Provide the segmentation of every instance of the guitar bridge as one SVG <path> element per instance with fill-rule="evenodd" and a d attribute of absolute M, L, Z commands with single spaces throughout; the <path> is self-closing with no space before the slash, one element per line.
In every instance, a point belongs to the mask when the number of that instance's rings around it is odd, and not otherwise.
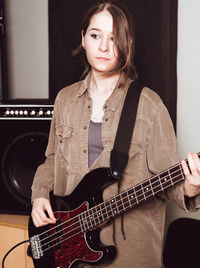
<path fill-rule="evenodd" d="M 34 236 L 30 238 L 31 249 L 32 253 L 32 257 L 35 259 L 39 259 L 44 255 L 42 250 L 41 243 L 40 239 L 38 235 L 34 235 Z"/>

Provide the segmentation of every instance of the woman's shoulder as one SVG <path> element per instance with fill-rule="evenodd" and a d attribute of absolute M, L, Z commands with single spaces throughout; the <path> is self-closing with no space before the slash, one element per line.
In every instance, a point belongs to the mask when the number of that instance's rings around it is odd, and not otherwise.
<path fill-rule="evenodd" d="M 58 93 L 56 99 L 56 101 L 67 102 L 65 101 L 69 102 L 68 101 L 76 96 L 78 96 L 79 92 L 82 86 L 83 88 L 84 84 L 84 80 L 82 80 L 67 86 L 61 89 Z"/>
<path fill-rule="evenodd" d="M 153 90 L 147 87 L 145 87 L 142 89 L 141 96 L 141 100 L 147 104 L 147 105 L 152 106 L 152 108 L 154 107 L 155 109 L 159 107 L 164 105 L 162 100 L 158 94 Z"/>
<path fill-rule="evenodd" d="M 156 114 L 160 114 L 161 111 L 166 111 L 166 108 L 163 102 L 158 94 L 154 91 L 147 87 L 144 87 L 142 90 L 139 104 L 138 111 L 138 118 L 150 123 L 151 124 L 154 119 Z"/>

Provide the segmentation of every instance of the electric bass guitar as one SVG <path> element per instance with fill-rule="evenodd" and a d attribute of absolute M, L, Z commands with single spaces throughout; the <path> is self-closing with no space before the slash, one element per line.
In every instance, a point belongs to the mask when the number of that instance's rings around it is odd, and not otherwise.
<path fill-rule="evenodd" d="M 54 196 L 51 199 L 51 204 L 53 208 L 55 217 L 57 220 L 56 224 L 52 224 L 42 227 L 36 228 L 33 223 L 31 216 L 29 222 L 29 233 L 30 243 L 28 253 L 32 258 L 36 268 L 73 268 L 82 267 L 87 264 L 94 265 L 110 262 L 113 260 L 116 254 L 116 248 L 113 246 L 105 246 L 101 244 L 99 233 L 101 228 L 106 224 L 110 223 L 110 220 L 144 202 L 157 194 L 184 180 L 184 176 L 181 164 L 179 163 L 164 171 L 120 193 L 103 202 L 102 194 L 104 189 L 108 186 L 116 182 L 117 179 L 112 176 L 109 168 L 98 168 L 88 173 L 77 186 L 70 195 L 64 197 Z"/>

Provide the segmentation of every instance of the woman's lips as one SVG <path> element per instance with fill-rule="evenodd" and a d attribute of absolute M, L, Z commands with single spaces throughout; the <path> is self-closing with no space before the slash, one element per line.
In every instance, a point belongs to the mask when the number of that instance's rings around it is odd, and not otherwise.
<path fill-rule="evenodd" d="M 108 58 L 100 57 L 96 57 L 97 60 L 104 62 L 104 61 L 108 61 L 109 59 Z"/>

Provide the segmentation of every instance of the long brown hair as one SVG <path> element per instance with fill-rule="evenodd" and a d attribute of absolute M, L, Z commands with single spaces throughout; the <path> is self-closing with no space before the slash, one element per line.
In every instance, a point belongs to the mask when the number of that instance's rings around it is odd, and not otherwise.
<path fill-rule="evenodd" d="M 113 19 L 113 31 L 115 38 L 115 43 L 118 53 L 118 59 L 117 64 L 112 70 L 107 73 L 108 76 L 122 70 L 131 78 L 134 80 L 137 79 L 137 75 L 135 67 L 133 63 L 133 59 L 135 48 L 135 42 L 134 27 L 132 18 L 127 8 L 120 3 L 120 2 L 110 0 L 106 1 L 102 1 L 98 2 L 91 6 L 85 15 L 81 29 L 84 36 L 90 23 L 92 16 L 102 11 L 107 10 L 111 15 Z M 90 66 L 87 60 L 86 54 L 83 48 L 81 43 L 78 48 L 73 51 L 73 56 L 81 52 L 83 56 L 83 61 L 85 65 L 85 70 L 82 76 L 86 75 L 89 71 L 91 67 Z"/>

